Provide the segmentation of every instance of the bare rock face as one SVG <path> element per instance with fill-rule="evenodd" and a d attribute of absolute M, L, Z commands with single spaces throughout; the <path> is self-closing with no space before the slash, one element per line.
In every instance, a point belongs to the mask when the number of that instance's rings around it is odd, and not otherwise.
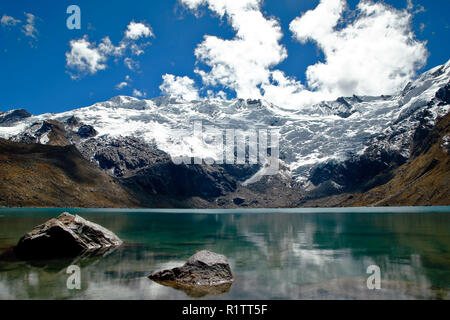
<path fill-rule="evenodd" d="M 119 246 L 123 243 L 114 233 L 99 225 L 92 222 L 88 221 L 77 215 L 72 215 L 68 213 L 63 213 L 58 218 L 49 220 L 43 224 L 36 227 L 20 239 L 14 251 L 18 257 L 24 259 L 37 259 L 67 257 L 76 256 L 88 253 L 101 253 L 115 247 Z"/>
<path fill-rule="evenodd" d="M 82 125 L 79 129 L 78 131 L 78 135 L 83 138 L 95 137 L 98 133 L 93 126 L 89 125 Z"/>
<path fill-rule="evenodd" d="M 21 120 L 31 117 L 32 115 L 25 110 L 23 109 L 17 109 L 19 110 L 15 110 L 5 113 L 1 113 L 0 116 L 0 126 L 10 126 Z"/>
<path fill-rule="evenodd" d="M 168 270 L 158 271 L 149 276 L 149 278 L 161 284 L 185 291 L 189 296 L 200 297 L 209 294 L 221 294 L 229 291 L 234 278 L 229 264 L 225 256 L 204 250 L 197 253 L 188 259 L 188 260 L 183 266 Z"/>

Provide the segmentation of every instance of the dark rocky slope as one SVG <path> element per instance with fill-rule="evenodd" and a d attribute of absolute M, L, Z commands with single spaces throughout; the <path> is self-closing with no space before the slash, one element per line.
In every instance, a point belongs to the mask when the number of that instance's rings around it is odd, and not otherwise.
<path fill-rule="evenodd" d="M 72 145 L 63 147 L 35 144 L 18 143 L 0 139 L 0 206 L 17 207 L 135 207 L 140 205 L 132 195 L 113 178 L 101 171 L 94 165 L 82 157 L 78 150 Z"/>
<path fill-rule="evenodd" d="M 298 196 L 299 190 L 292 186 L 279 175 L 264 178 L 259 182 L 248 187 L 241 185 L 239 181 L 247 176 L 250 169 L 211 165 L 175 165 L 168 155 L 134 139 L 114 143 L 105 147 L 100 143 L 94 143 L 99 149 L 90 149 L 90 153 L 84 153 L 85 157 L 91 156 L 91 161 L 86 160 L 74 145 L 57 146 L 32 143 L 21 143 L 0 139 L 0 206 L 13 207 L 105 207 L 212 208 L 263 207 L 291 207 Z M 68 141 L 67 133 L 62 129 L 61 124 L 54 121 L 50 124 L 53 143 Z"/>
<path fill-rule="evenodd" d="M 343 207 L 368 206 L 419 206 L 442 205 L 450 205 L 450 113 L 443 118 L 438 120 L 436 126 L 432 127 L 421 124 L 416 130 L 411 143 L 411 159 L 398 168 L 381 173 L 381 175 L 388 175 L 392 177 L 388 182 L 364 192 L 356 193 L 348 193 L 306 201 L 301 204 L 307 206 L 339 206 Z"/>
<path fill-rule="evenodd" d="M 175 165 L 168 154 L 136 137 L 119 137 L 99 136 L 95 127 L 83 123 L 74 116 L 55 120 L 41 120 L 34 122 L 18 135 L 10 138 L 18 143 L 0 140 L 0 206 L 77 207 L 240 208 L 335 206 L 395 205 L 450 205 L 448 147 L 450 141 L 448 129 L 449 115 L 437 120 L 433 111 L 449 105 L 450 87 L 448 83 L 418 105 L 419 111 L 404 115 L 398 119 L 408 117 L 408 130 L 394 123 L 391 129 L 368 138 L 367 148 L 363 154 L 349 154 L 345 162 L 332 161 L 313 167 L 308 178 L 309 185 L 302 185 L 285 173 L 290 170 L 284 166 L 276 176 L 264 176 L 258 181 L 248 185 L 242 184 L 262 168 L 257 165 Z M 7 126 L 30 116 L 25 110 L 17 110 L 2 116 L 3 122 L 0 126 Z M 330 107 L 349 112 L 348 117 L 353 113 L 350 103 L 358 101 L 358 97 L 341 98 Z M 405 93 L 414 89 L 407 86 Z"/>
<path fill-rule="evenodd" d="M 352 199 L 345 201 L 342 205 L 355 206 L 364 206 L 368 205 L 383 206 L 391 206 L 450 205 L 450 155 L 449 151 L 450 123 L 450 114 L 440 120 L 434 128 L 427 128 L 419 127 L 416 131 L 415 137 L 411 151 L 414 156 L 404 165 L 394 171 L 394 178 L 386 184 L 371 190 L 363 194 L 358 194 Z"/>
<path fill-rule="evenodd" d="M 36 127 L 37 136 L 47 133 L 49 145 L 35 144 L 35 138 L 27 139 L 26 135 L 21 136 L 22 143 L 0 140 L 0 206 L 59 207 L 133 207 L 222 208 L 362 206 L 421 205 L 450 205 L 449 114 L 438 121 L 436 126 L 430 126 L 427 120 L 431 115 L 425 113 L 411 140 L 409 160 L 396 153 L 389 153 L 376 147 L 370 148 L 363 155 L 351 157 L 343 163 L 328 163 L 312 171 L 310 180 L 319 186 L 310 191 L 305 190 L 295 182 L 281 175 L 263 177 L 259 182 L 244 186 L 241 182 L 247 179 L 259 169 L 248 166 L 210 165 L 175 165 L 167 154 L 135 138 L 126 138 L 111 141 L 89 138 L 78 144 L 81 152 L 70 142 L 80 138 L 78 132 L 70 130 L 74 121 L 78 123 L 77 118 L 72 118 L 65 124 L 54 120 L 46 121 Z M 85 128 L 87 133 L 95 135 L 95 128 Z"/>
<path fill-rule="evenodd" d="M 1 117 L 0 120 L 0 125 L 3 126 L 8 126 L 13 124 L 21 120 L 32 116 L 31 115 L 30 113 L 23 109 L 17 109 L 5 114 L 2 112 L 0 112 Z"/>

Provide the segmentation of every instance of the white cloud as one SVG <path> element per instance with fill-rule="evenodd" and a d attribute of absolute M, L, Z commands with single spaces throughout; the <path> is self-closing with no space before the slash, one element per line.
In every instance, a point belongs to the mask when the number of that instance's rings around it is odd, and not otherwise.
<path fill-rule="evenodd" d="M 196 58 L 210 67 L 211 71 L 195 70 L 201 76 L 205 85 L 210 86 L 220 85 L 235 90 L 238 98 L 260 97 L 259 85 L 269 82 L 270 73 L 269 69 L 283 61 L 287 56 L 285 48 L 279 44 L 282 34 L 278 21 L 273 18 L 265 18 L 260 9 L 261 0 L 244 0 L 240 1 L 226 0 L 181 0 L 186 7 L 192 10 L 196 10 L 202 5 L 206 5 L 220 17 L 226 16 L 231 26 L 236 32 L 236 36 L 231 40 L 225 40 L 214 36 L 206 35 L 203 42 L 195 49 Z"/>
<path fill-rule="evenodd" d="M 216 99 L 225 100 L 227 99 L 227 95 L 223 90 L 217 91 L 219 92 L 214 92 L 214 91 L 210 89 L 211 90 L 207 90 L 206 94 L 209 99 Z"/>
<path fill-rule="evenodd" d="M 420 5 L 415 5 L 412 0 L 407 0 L 407 5 L 406 9 L 414 14 L 419 14 L 417 13 L 425 12 L 426 11 L 424 7 L 423 6 L 419 4 Z"/>
<path fill-rule="evenodd" d="M 114 45 L 108 36 L 104 38 L 103 38 L 101 42 L 98 46 L 98 50 L 104 54 L 104 55 L 120 57 L 124 54 L 127 47 L 125 43 L 121 42 L 118 46 L 114 46 Z"/>
<path fill-rule="evenodd" d="M 23 26 L 23 33 L 27 36 L 36 39 L 37 37 L 38 32 L 35 26 L 36 20 L 36 16 L 30 13 L 25 13 L 27 12 L 23 13 L 26 15 L 27 19 L 27 24 Z"/>
<path fill-rule="evenodd" d="M 419 28 L 422 33 L 424 30 L 425 30 L 426 26 L 424 23 L 421 23 Z"/>
<path fill-rule="evenodd" d="M 205 0 L 182 0 L 182 3 L 188 8 L 192 10 L 194 10 L 201 5 L 203 5 L 209 3 Z"/>
<path fill-rule="evenodd" d="M 262 0 L 181 0 L 185 7 L 199 14 L 199 6 L 206 6 L 221 18 L 225 18 L 236 32 L 236 36 L 231 40 L 225 40 L 214 36 L 206 35 L 195 51 L 198 61 L 207 65 L 210 69 L 198 68 L 194 71 L 201 76 L 209 97 L 214 95 L 210 87 L 224 87 L 234 90 L 239 98 L 262 97 L 284 106 L 297 108 L 305 104 L 356 94 L 363 95 L 373 95 L 388 94 L 395 92 L 416 75 L 416 71 L 425 65 L 428 53 L 424 42 L 417 41 L 411 27 L 411 20 L 414 13 L 419 12 L 424 8 L 414 6 L 412 1 L 407 3 L 408 10 L 398 10 L 381 2 L 374 2 L 370 0 L 361 0 L 354 11 L 350 11 L 345 0 L 321 0 L 316 8 L 307 12 L 290 23 L 290 29 L 298 41 L 303 44 L 309 41 L 315 42 L 324 55 L 324 61 L 308 67 L 306 73 L 307 83 L 303 84 L 294 78 L 287 76 L 281 71 L 274 68 L 288 56 L 286 50 L 279 42 L 282 37 L 280 26 L 276 18 L 267 18 L 262 14 L 260 6 Z"/>
<path fill-rule="evenodd" d="M 85 38 L 70 41 L 71 51 L 66 53 L 66 63 L 68 67 L 77 71 L 82 74 L 91 73 L 89 74 L 94 74 L 100 70 L 106 69 L 106 65 L 107 57 L 105 53 L 94 44 L 89 42 L 87 36 L 83 37 Z M 72 78 L 77 78 L 78 76 L 72 74 Z"/>
<path fill-rule="evenodd" d="M 133 89 L 133 96 L 140 98 L 145 97 L 146 95 L 146 93 L 142 91 L 136 90 L 138 89 Z"/>
<path fill-rule="evenodd" d="M 133 54 L 137 56 L 139 56 L 143 54 L 144 54 L 144 49 L 143 51 L 142 45 L 138 45 L 134 43 L 132 44 L 131 44 L 130 48 Z"/>
<path fill-rule="evenodd" d="M 332 33 L 345 8 L 345 0 L 321 0 L 318 6 L 313 10 L 307 11 L 304 15 L 293 20 L 290 25 L 290 29 L 293 33 L 295 37 L 304 43 L 308 40 L 308 36 L 313 39 L 325 37 Z M 330 41 L 335 39 L 326 39 Z"/>
<path fill-rule="evenodd" d="M 276 70 L 271 73 L 270 83 L 261 85 L 261 87 L 264 93 L 262 97 L 281 107 L 294 109 L 323 100 L 333 99 L 333 97 L 320 92 L 314 92 L 306 89 L 303 84 L 292 77 L 287 77 L 281 70 Z"/>
<path fill-rule="evenodd" d="M 0 20 L 0 24 L 3 26 L 15 26 L 20 23 L 21 23 L 21 20 L 16 19 L 11 16 L 8 16 L 4 14 Z"/>
<path fill-rule="evenodd" d="M 128 57 L 124 59 L 124 63 L 127 68 L 132 71 L 139 69 L 140 66 L 138 62 L 129 57 Z"/>
<path fill-rule="evenodd" d="M 135 70 L 139 68 L 139 63 L 128 56 L 127 53 L 138 56 L 144 53 L 143 48 L 150 43 L 137 44 L 135 41 L 142 37 L 154 36 L 150 27 L 141 23 L 135 23 L 134 21 L 129 24 L 124 37 L 117 46 L 113 44 L 108 36 L 104 37 L 98 45 L 94 42 L 89 42 L 86 34 L 83 38 L 70 41 L 71 52 L 66 52 L 66 66 L 77 73 L 71 74 L 72 78 L 79 78 L 87 74 L 94 74 L 107 68 L 107 62 L 110 57 L 114 57 L 116 62 L 122 57 L 125 66 L 131 70 Z"/>
<path fill-rule="evenodd" d="M 129 84 L 133 81 L 132 78 L 128 75 L 126 75 L 124 81 L 123 81 L 116 85 L 116 89 L 119 90 L 121 90 L 127 87 L 131 87 L 131 84 Z"/>
<path fill-rule="evenodd" d="M 177 77 L 171 74 L 166 74 L 162 76 L 163 82 L 159 88 L 165 95 L 169 95 L 173 97 L 188 101 L 198 100 L 199 96 L 198 92 L 195 86 L 194 80 L 193 80 L 186 76 L 182 77 L 178 76 Z"/>
<path fill-rule="evenodd" d="M 137 23 L 133 21 L 128 25 L 127 30 L 125 33 L 125 37 L 132 40 L 138 40 L 139 38 L 154 37 L 153 31 L 152 30 L 150 26 L 143 23 Z"/>
<path fill-rule="evenodd" d="M 39 33 L 36 27 L 36 22 L 39 18 L 34 15 L 30 13 L 24 12 L 26 18 L 26 22 L 22 22 L 22 21 L 11 16 L 5 15 L 5 14 L 1 17 L 0 22 L 0 26 L 9 28 L 21 26 L 20 31 L 27 37 L 33 38 L 29 42 L 30 46 L 34 48 L 34 42 L 37 41 L 37 37 Z"/>
<path fill-rule="evenodd" d="M 412 10 L 414 8 L 414 4 L 413 4 L 412 0 L 407 0 L 407 10 Z"/>
<path fill-rule="evenodd" d="M 121 90 L 129 85 L 126 81 L 124 81 L 116 85 L 116 88 L 117 90 Z"/>
<path fill-rule="evenodd" d="M 425 65 L 428 54 L 425 44 L 416 40 L 410 25 L 412 15 L 405 10 L 399 11 L 380 2 L 362 1 L 357 6 L 357 15 L 354 21 L 347 23 L 344 27 L 336 28 L 342 17 L 343 12 L 348 8 L 345 0 L 321 0 L 320 4 L 314 9 L 297 18 L 291 23 L 290 28 L 296 39 L 302 43 L 313 40 L 323 52 L 326 60 L 308 67 L 306 74 L 309 88 L 327 95 L 336 97 L 342 95 L 376 95 L 393 93 L 402 87 L 416 74 L 416 70 Z"/>

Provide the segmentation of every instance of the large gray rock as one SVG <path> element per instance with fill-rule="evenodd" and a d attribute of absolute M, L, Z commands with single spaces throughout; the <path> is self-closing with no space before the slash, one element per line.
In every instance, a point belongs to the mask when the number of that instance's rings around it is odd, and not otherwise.
<path fill-rule="evenodd" d="M 169 270 L 158 271 L 150 275 L 149 278 L 161 284 L 173 287 L 184 291 L 189 295 L 199 297 L 208 294 L 220 294 L 226 292 L 230 289 L 234 277 L 229 264 L 225 256 L 204 250 L 197 253 L 188 259 L 188 260 L 183 266 L 174 268 Z"/>
<path fill-rule="evenodd" d="M 19 258 L 28 259 L 38 259 L 76 256 L 81 254 L 102 252 L 121 245 L 122 241 L 112 232 L 105 228 L 99 225 L 84 219 L 77 215 L 72 215 L 68 213 L 63 213 L 58 218 L 50 220 L 41 225 L 37 226 L 30 232 L 23 236 L 19 241 L 15 249 L 15 253 Z"/>

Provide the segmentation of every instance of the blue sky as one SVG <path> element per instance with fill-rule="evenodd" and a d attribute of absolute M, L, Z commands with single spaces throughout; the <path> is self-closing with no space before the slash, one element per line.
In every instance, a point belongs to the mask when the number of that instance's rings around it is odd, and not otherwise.
<path fill-rule="evenodd" d="M 221 19 L 205 6 L 189 10 L 177 0 L 143 1 L 130 0 L 124 1 L 59 1 L 47 0 L 11 1 L 0 2 L 0 17 L 7 16 L 21 21 L 14 23 L 5 23 L 0 26 L 0 110 L 4 111 L 15 108 L 24 108 L 35 114 L 50 112 L 59 112 L 107 100 L 116 95 L 132 95 L 135 89 L 151 98 L 161 95 L 162 75 L 169 74 L 192 79 L 201 96 L 205 96 L 208 88 L 217 93 L 223 90 L 230 98 L 236 95 L 233 86 L 205 86 L 204 79 L 193 70 L 198 68 L 207 72 L 209 68 L 194 55 L 194 50 L 204 39 L 204 35 L 214 35 L 221 39 L 233 39 L 236 33 L 225 16 Z M 306 85 L 305 73 L 308 67 L 326 59 L 314 41 L 300 42 L 294 37 L 290 27 L 291 22 L 308 10 L 315 9 L 319 2 L 315 0 L 264 0 L 261 10 L 266 18 L 277 17 L 283 36 L 278 43 L 286 49 L 287 55 L 275 68 L 291 79 Z M 83 74 L 74 79 L 76 72 L 67 66 L 66 55 L 71 49 L 70 41 L 81 39 L 86 36 L 89 42 L 98 45 L 107 35 L 115 47 L 124 39 L 124 34 L 131 21 L 150 27 L 155 37 L 142 37 L 135 42 L 144 50 L 144 54 L 132 56 L 130 51 L 119 57 L 109 56 L 104 69 L 91 74 Z M 412 29 L 418 41 L 426 41 L 426 48 L 429 55 L 424 66 L 417 71 L 421 71 L 449 61 L 449 22 L 450 2 L 446 0 L 424 1 L 413 0 L 409 10 L 412 20 Z M 66 27 L 67 7 L 74 4 L 81 8 L 81 30 L 70 30 Z M 26 34 L 23 29 L 27 23 L 26 12 L 35 16 L 34 26 L 36 31 Z M 385 0 L 386 4 L 405 11 L 409 3 L 405 0 Z M 140 65 L 131 71 L 123 61 L 128 55 Z M 355 9 L 359 0 L 348 0 L 349 9 Z M 119 91 L 116 86 L 124 81 L 128 85 Z"/>

